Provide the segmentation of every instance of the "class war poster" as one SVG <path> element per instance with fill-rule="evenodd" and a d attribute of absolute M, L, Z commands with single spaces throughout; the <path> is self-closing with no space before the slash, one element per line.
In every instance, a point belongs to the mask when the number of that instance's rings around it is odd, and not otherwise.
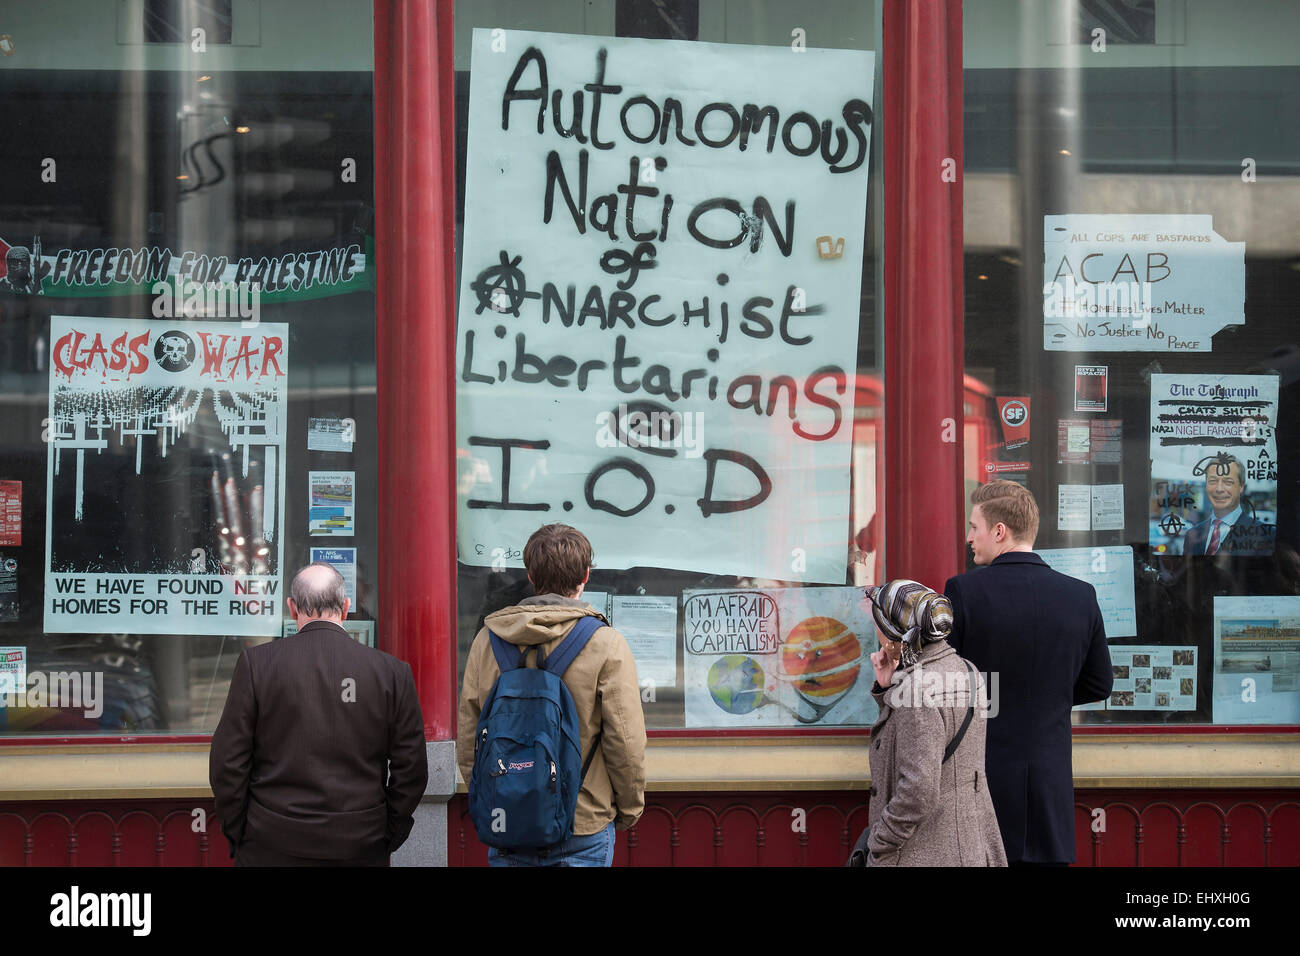
<path fill-rule="evenodd" d="M 1265 556 L 1273 554 L 1276 533 L 1278 477 L 1276 431 L 1280 380 L 1275 374 L 1247 375 L 1151 374 L 1150 429 L 1151 489 L 1148 538 L 1154 553 L 1193 556 Z"/>
<path fill-rule="evenodd" d="M 287 325 L 165 319 L 157 321 L 54 316 L 51 321 L 44 626 L 47 632 L 111 632 L 272 636 L 280 632 L 283 598 L 279 591 L 283 552 L 286 392 L 289 359 Z"/>
<path fill-rule="evenodd" d="M 873 54 L 568 35 L 475 29 L 471 68 L 464 237 L 457 334 L 459 555 L 463 562 L 486 567 L 501 553 L 515 567 L 524 542 L 540 524 L 563 520 L 589 536 L 602 569 L 648 566 L 806 582 L 843 583 L 849 535 L 849 476 L 872 111 Z"/>
<path fill-rule="evenodd" d="M 862 606 L 863 590 L 852 586 L 783 589 L 689 590 L 683 593 L 684 617 L 683 642 L 685 691 L 685 722 L 687 727 L 729 727 L 871 725 L 879 713 L 870 691 L 875 675 L 868 655 L 879 647 L 870 612 Z"/>

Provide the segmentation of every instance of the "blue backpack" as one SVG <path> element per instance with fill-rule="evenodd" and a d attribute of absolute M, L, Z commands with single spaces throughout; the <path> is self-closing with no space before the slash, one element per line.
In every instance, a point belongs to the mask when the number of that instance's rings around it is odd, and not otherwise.
<path fill-rule="evenodd" d="M 559 843 L 572 835 L 577 796 L 599 742 L 598 734 L 585 761 L 581 758 L 579 721 L 572 695 L 560 678 L 604 621 L 588 615 L 581 618 L 548 658 L 538 645 L 536 670 L 525 667 L 525 657 L 530 648 L 511 645 L 489 630 L 491 646 L 501 672 L 482 709 L 476 728 L 474 763 L 469 784 L 469 812 L 481 843 L 504 850 L 542 849 Z"/>

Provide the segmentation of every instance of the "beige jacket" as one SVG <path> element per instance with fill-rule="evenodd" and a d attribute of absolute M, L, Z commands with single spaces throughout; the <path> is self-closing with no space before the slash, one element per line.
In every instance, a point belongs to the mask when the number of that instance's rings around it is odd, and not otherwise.
<path fill-rule="evenodd" d="M 623 636 L 610 625 L 597 629 L 586 646 L 570 665 L 562 678 L 574 699 L 580 725 L 580 748 L 585 760 L 597 733 L 601 734 L 599 746 L 583 783 L 577 802 L 574 836 L 596 834 L 613 820 L 620 831 L 636 823 L 644 809 L 646 732 L 634 657 Z M 500 673 L 488 636 L 488 628 L 510 644 L 530 647 L 541 644 L 548 656 L 582 616 L 597 612 L 579 601 L 548 593 L 490 614 L 472 644 L 466 664 L 458 718 L 457 760 L 462 777 L 468 784 L 474 763 L 474 740 L 481 709 Z M 527 666 L 535 667 L 535 654 L 527 656 Z"/>
<path fill-rule="evenodd" d="M 953 756 L 945 763 L 942 755 L 969 711 L 970 674 L 963 659 L 943 640 L 925 647 L 917 665 L 895 673 L 890 689 L 872 688 L 881 712 L 870 737 L 869 866 L 1006 866 L 1007 860 L 984 773 L 987 719 L 980 714 L 987 700 L 982 677 L 977 682 L 975 715 Z"/>

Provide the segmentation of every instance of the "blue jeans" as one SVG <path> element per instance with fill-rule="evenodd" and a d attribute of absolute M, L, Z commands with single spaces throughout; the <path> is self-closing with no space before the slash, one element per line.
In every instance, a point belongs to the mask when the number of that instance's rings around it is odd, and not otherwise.
<path fill-rule="evenodd" d="M 489 865 L 493 867 L 528 867 L 551 866 L 574 867 L 612 867 L 615 842 L 614 824 L 612 822 L 596 834 L 570 837 L 556 846 L 544 851 L 503 851 L 489 847 Z"/>

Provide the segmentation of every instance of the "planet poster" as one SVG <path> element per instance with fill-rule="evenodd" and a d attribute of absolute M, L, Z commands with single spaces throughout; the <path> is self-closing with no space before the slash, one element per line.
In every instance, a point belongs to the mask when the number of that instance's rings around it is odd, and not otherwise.
<path fill-rule="evenodd" d="M 869 655 L 879 647 L 870 612 L 862 606 L 862 588 L 856 587 L 774 589 L 696 590 L 684 592 L 685 723 L 688 728 L 835 726 L 870 726 L 877 717 L 877 707 L 870 693 L 874 677 Z"/>

